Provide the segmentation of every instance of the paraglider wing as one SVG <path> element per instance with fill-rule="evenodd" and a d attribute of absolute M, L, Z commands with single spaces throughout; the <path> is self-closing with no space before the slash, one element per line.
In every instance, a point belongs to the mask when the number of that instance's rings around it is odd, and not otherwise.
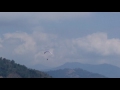
<path fill-rule="evenodd" d="M 48 52 L 51 54 L 53 54 L 49 51 L 45 51 L 44 54 Z"/>
<path fill-rule="evenodd" d="M 46 51 L 43 53 L 47 55 L 45 55 L 47 58 L 48 61 L 48 57 L 52 55 L 53 55 L 50 51 Z"/>
<path fill-rule="evenodd" d="M 46 53 L 45 51 L 44 54 Z"/>

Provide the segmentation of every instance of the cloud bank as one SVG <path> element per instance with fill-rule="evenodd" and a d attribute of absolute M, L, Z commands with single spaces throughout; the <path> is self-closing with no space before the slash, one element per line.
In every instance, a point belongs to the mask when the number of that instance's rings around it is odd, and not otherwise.
<path fill-rule="evenodd" d="M 97 63 L 108 62 L 104 57 L 114 55 L 120 55 L 120 39 L 118 38 L 113 38 L 109 39 L 106 33 L 95 33 L 82 37 L 71 39 L 62 39 L 59 37 L 53 34 L 46 33 L 42 31 L 34 31 L 31 33 L 22 32 L 6 33 L 2 36 L 4 37 L 0 37 L 0 53 L 4 52 L 6 56 L 3 57 L 11 56 L 13 57 L 20 56 L 22 60 L 18 62 L 24 62 L 29 65 L 42 64 L 48 66 L 57 66 L 62 64 L 66 62 L 76 62 L 74 61 L 80 62 L 84 62 L 82 63 L 89 62 L 93 62 Z M 43 52 L 47 50 L 49 50 L 53 53 L 53 57 L 50 57 L 50 60 L 47 61 L 45 56 Z M 94 60 L 92 60 L 88 57 L 93 56 L 93 58 L 97 59 L 97 57 L 99 60 L 100 61 Z M 95 57 L 95 55 L 99 55 Z M 100 58 L 98 57 L 102 57 L 103 58 Z M 17 59 L 16 57 L 15 59 Z M 112 64 L 112 61 L 111 62 Z"/>
<path fill-rule="evenodd" d="M 109 39 L 108 38 L 106 33 L 95 33 L 93 34 L 92 34 L 82 38 L 78 38 L 73 40 L 73 43 L 79 46 L 79 48 L 82 48 L 86 50 L 86 51 L 99 53 L 99 54 L 103 55 L 107 55 L 116 54 L 120 55 L 120 46 L 119 48 L 120 43 L 120 39 L 115 38 Z"/>

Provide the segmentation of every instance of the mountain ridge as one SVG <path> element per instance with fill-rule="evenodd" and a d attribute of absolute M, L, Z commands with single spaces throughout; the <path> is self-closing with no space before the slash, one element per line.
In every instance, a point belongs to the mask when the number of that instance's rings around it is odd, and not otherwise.
<path fill-rule="evenodd" d="M 56 78 L 108 78 L 105 76 L 101 75 L 97 73 L 93 73 L 82 69 L 81 68 L 77 68 L 73 69 L 65 68 L 66 69 L 61 69 L 48 71 L 45 73 L 47 73 L 53 77 Z"/>
<path fill-rule="evenodd" d="M 51 69 L 52 70 L 62 69 L 67 68 L 73 69 L 76 68 L 80 68 L 91 72 L 101 74 L 111 78 L 120 78 L 120 68 L 116 66 L 104 63 L 104 64 L 93 65 L 91 64 L 84 64 L 77 62 L 68 62 L 62 65 Z"/>

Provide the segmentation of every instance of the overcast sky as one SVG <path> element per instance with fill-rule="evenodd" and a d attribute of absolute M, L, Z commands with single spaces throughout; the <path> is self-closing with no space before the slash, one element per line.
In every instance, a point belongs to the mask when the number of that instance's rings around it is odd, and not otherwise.
<path fill-rule="evenodd" d="M 120 67 L 120 12 L 0 12 L 0 56 L 11 60 L 13 59 L 17 63 L 23 64 L 27 66 L 30 66 L 40 64 L 47 66 L 54 67 L 64 64 L 66 62 L 78 62 L 90 64 L 97 64 L 106 63 L 118 66 Z M 49 56 L 49 60 L 46 60 L 47 56 L 44 55 L 44 51 L 45 51 L 48 50 L 54 54 L 51 56 Z"/>

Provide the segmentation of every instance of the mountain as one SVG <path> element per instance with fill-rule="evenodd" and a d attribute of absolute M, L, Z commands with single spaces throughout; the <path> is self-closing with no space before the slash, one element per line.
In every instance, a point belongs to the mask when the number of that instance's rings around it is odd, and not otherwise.
<path fill-rule="evenodd" d="M 76 62 L 68 62 L 70 63 L 66 63 L 58 67 L 51 69 L 54 70 L 68 68 L 72 69 L 76 68 L 80 68 L 91 72 L 100 74 L 106 76 L 110 78 L 120 78 L 120 68 L 116 66 L 108 64 L 100 64 L 98 65 L 84 64 Z"/>
<path fill-rule="evenodd" d="M 28 68 L 24 65 L 21 65 L 14 62 L 16 61 L 12 60 L 11 60 L 4 58 L 1 57 L 0 60 L 0 78 L 50 78 L 52 77 L 47 74 L 47 73 L 33 69 Z"/>
<path fill-rule="evenodd" d="M 88 71 L 78 68 L 72 69 L 64 68 L 66 69 L 62 69 L 49 71 L 46 72 L 54 78 L 108 78 L 104 76 L 96 73 L 92 73 Z"/>
<path fill-rule="evenodd" d="M 51 69 L 51 67 L 45 66 L 41 64 L 37 64 L 37 65 L 30 66 L 30 68 L 34 68 L 34 69 L 42 71 L 46 71 L 50 69 Z"/>

